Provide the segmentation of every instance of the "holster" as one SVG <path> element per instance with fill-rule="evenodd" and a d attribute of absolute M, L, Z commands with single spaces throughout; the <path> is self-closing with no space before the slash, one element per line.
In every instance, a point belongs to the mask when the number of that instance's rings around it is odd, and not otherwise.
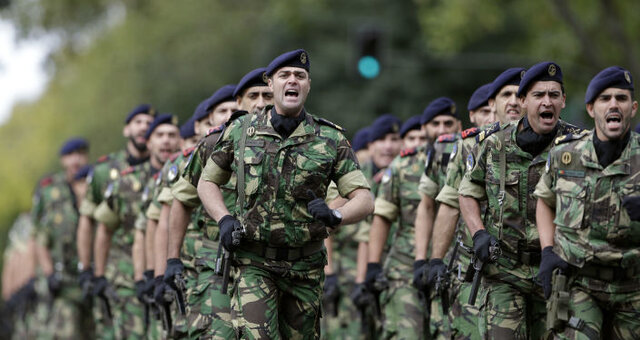
<path fill-rule="evenodd" d="M 547 313 L 546 324 L 547 330 L 560 331 L 565 327 L 566 323 L 569 319 L 569 301 L 570 295 L 568 287 L 568 278 L 565 274 L 558 270 L 556 270 L 553 275 L 552 282 L 552 293 L 546 305 Z"/>

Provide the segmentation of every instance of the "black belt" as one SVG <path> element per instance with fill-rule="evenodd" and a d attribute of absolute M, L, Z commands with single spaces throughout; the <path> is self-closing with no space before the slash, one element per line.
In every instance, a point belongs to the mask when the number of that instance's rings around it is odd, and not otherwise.
<path fill-rule="evenodd" d="M 516 261 L 521 264 L 539 266 L 541 258 L 541 250 L 520 250 L 519 248 L 517 254 L 504 249 L 502 249 L 502 255 L 506 257 Z"/>
<path fill-rule="evenodd" d="M 281 261 L 295 261 L 314 254 L 324 249 L 324 245 L 323 241 L 316 241 L 310 242 L 301 247 L 274 247 L 262 243 L 243 240 L 240 248 L 245 251 L 255 254 L 270 260 Z"/>
<path fill-rule="evenodd" d="M 616 266 L 608 266 L 588 263 L 581 268 L 576 269 L 576 275 L 609 282 L 614 281 L 621 281 L 634 279 L 640 277 L 640 268 L 638 267 L 625 268 Z"/>

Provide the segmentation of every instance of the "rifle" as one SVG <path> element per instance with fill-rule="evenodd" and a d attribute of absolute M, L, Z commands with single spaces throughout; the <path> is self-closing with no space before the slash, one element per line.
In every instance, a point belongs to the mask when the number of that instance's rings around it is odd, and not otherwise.
<path fill-rule="evenodd" d="M 227 295 L 229 281 L 230 269 L 230 261 L 232 253 L 223 246 L 220 239 L 218 246 L 218 258 L 216 261 L 216 269 L 215 271 L 217 275 L 222 275 L 223 280 L 222 285 L 222 293 Z M 246 233 L 245 226 L 241 224 L 235 227 L 232 233 L 232 244 L 235 246 L 239 246 L 243 237 Z"/>
<path fill-rule="evenodd" d="M 353 303 L 357 308 L 360 315 L 361 323 L 361 333 L 367 335 L 371 331 L 369 330 L 373 328 L 369 321 L 370 320 L 367 314 L 367 307 L 371 306 L 375 309 L 374 312 L 375 315 L 380 315 L 378 305 L 375 300 L 377 300 L 373 293 L 367 290 L 366 286 L 363 284 L 357 284 L 354 290 L 351 294 L 351 296 Z"/>
<path fill-rule="evenodd" d="M 177 289 L 175 291 L 175 298 L 179 310 L 182 315 L 186 315 L 185 297 L 184 293 L 186 289 L 185 286 L 185 282 L 183 277 L 181 273 L 174 275 L 174 285 L 175 283 Z"/>
<path fill-rule="evenodd" d="M 172 292 L 168 286 L 164 286 L 168 288 L 166 288 L 162 299 L 164 301 L 155 301 L 155 305 L 159 312 L 162 322 L 163 328 L 167 333 L 169 335 L 173 334 L 173 323 L 170 308 L 170 304 L 174 297 L 175 292 Z"/>
<path fill-rule="evenodd" d="M 436 294 L 440 296 L 444 315 L 447 315 L 448 313 L 450 301 L 449 300 L 449 291 L 451 282 L 450 277 L 451 273 L 453 270 L 453 266 L 457 256 L 458 247 L 462 241 L 458 238 L 455 244 L 448 264 L 444 275 L 436 275 L 434 287 Z"/>
<path fill-rule="evenodd" d="M 333 285 L 328 290 L 324 290 L 322 299 L 323 305 L 327 307 L 326 309 L 331 312 L 332 316 L 336 317 L 338 314 L 339 305 L 339 301 L 341 297 L 341 292 L 337 285 Z"/>
<path fill-rule="evenodd" d="M 467 270 L 466 276 L 467 278 L 473 275 L 471 291 L 469 297 L 468 304 L 475 305 L 475 301 L 477 296 L 478 290 L 480 284 L 481 274 L 485 266 L 486 262 L 480 260 L 472 250 L 471 251 L 469 251 L 473 253 L 472 261 Z M 501 254 L 501 250 L 499 244 L 497 240 L 492 240 L 489 249 L 489 257 L 488 261 L 492 263 L 497 261 Z"/>

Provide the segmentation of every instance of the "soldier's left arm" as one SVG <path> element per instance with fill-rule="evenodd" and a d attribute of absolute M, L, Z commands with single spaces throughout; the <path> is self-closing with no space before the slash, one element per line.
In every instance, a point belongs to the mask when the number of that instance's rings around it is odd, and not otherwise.
<path fill-rule="evenodd" d="M 113 235 L 114 229 L 108 227 L 102 222 L 98 224 L 96 234 L 96 238 L 94 244 L 94 253 L 95 277 L 104 276 L 107 259 L 109 254 L 109 250 L 111 245 L 111 240 Z"/>
<path fill-rule="evenodd" d="M 556 172 L 553 170 L 552 153 L 550 151 L 545 171 L 537 184 L 533 195 L 538 198 L 536 208 L 536 223 L 540 239 L 541 249 L 544 249 L 545 247 L 554 245 L 554 236 L 556 227 L 554 223 L 555 217 L 556 199 L 556 195 L 553 189 L 553 184 L 554 180 L 553 175 Z"/>

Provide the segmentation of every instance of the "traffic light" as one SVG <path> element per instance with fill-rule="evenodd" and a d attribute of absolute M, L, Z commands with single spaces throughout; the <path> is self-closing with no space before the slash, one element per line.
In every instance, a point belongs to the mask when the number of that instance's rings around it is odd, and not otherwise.
<path fill-rule="evenodd" d="M 357 50 L 356 59 L 358 74 L 365 79 L 374 79 L 381 73 L 381 55 L 382 35 L 380 30 L 374 27 L 368 27 L 359 30 L 357 34 Z"/>

